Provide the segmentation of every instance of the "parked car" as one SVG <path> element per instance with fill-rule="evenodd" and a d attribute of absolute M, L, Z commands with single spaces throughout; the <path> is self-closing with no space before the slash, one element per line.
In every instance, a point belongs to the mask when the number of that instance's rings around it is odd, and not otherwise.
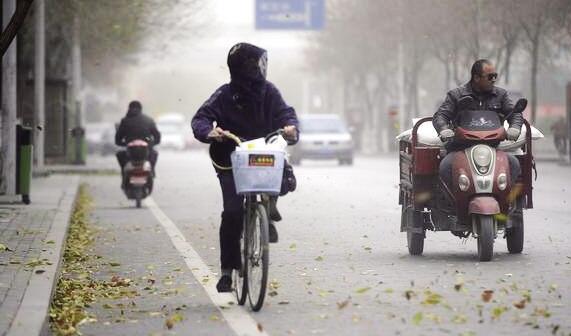
<path fill-rule="evenodd" d="M 160 148 L 168 148 L 178 150 L 184 150 L 187 146 L 187 133 L 189 133 L 190 129 L 183 115 L 176 113 L 172 113 L 164 115 L 157 118 L 157 127 L 161 134 L 161 139 Z"/>
<path fill-rule="evenodd" d="M 338 115 L 330 114 L 317 114 L 313 115 L 299 115 L 300 129 L 300 139 L 296 146 L 289 147 L 290 153 L 290 160 L 292 164 L 300 164 L 302 159 L 337 159 L 341 165 L 346 164 L 351 165 L 353 161 L 354 146 L 352 137 L 344 121 Z"/>
<path fill-rule="evenodd" d="M 114 139 L 115 129 L 113 123 L 105 122 L 99 122 L 97 123 L 89 123 L 85 124 L 86 136 L 87 149 L 89 154 L 96 154 L 107 155 L 114 154 L 117 148 L 114 143 Z"/>

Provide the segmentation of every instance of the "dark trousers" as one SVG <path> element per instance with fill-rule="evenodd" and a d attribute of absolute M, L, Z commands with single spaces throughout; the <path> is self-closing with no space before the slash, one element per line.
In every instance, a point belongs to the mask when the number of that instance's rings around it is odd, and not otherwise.
<path fill-rule="evenodd" d="M 217 176 L 219 180 L 222 191 L 223 201 L 223 210 L 221 214 L 221 224 L 219 232 L 220 246 L 221 254 L 220 252 L 221 269 L 239 269 L 241 265 L 240 248 L 240 237 L 243 225 L 243 210 L 244 196 L 237 195 L 233 178 L 232 171 L 227 171 L 217 171 Z"/>

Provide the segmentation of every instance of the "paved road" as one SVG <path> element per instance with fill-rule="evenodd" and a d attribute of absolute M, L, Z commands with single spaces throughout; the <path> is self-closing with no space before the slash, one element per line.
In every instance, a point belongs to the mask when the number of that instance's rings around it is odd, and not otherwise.
<path fill-rule="evenodd" d="M 281 199 L 279 204 L 284 220 L 278 224 L 280 243 L 271 245 L 271 295 L 260 313 L 239 308 L 238 321 L 254 319 L 257 327 L 271 335 L 307 334 L 342 335 L 482 335 L 493 334 L 520 335 L 571 334 L 571 323 L 568 318 L 571 312 L 571 221 L 568 192 L 571 188 L 571 169 L 552 163 L 538 163 L 539 176 L 535 188 L 535 208 L 525 212 L 526 234 L 524 254 L 508 255 L 505 241 L 497 240 L 493 262 L 479 263 L 476 256 L 476 243 L 474 239 L 461 240 L 446 232 L 428 233 L 423 257 L 408 256 L 405 234 L 399 232 L 400 210 L 398 204 L 398 162 L 394 157 L 381 158 L 357 158 L 353 167 L 338 166 L 333 162 L 308 162 L 296 168 L 299 190 Z M 102 271 L 98 276 L 109 277 L 116 274 L 135 280 L 138 296 L 124 301 L 125 306 L 104 307 L 101 303 L 92 308 L 99 321 L 82 326 L 83 334 L 184 334 L 225 335 L 242 334 L 240 327 L 226 321 L 225 309 L 218 309 L 202 286 L 212 286 L 217 279 L 195 278 L 181 254 L 174 246 L 165 227 L 148 208 L 136 209 L 120 195 L 118 176 L 91 176 L 86 178 L 95 199 L 94 219 L 102 230 L 95 249 L 97 254 L 121 264 Z M 221 199 L 218 183 L 205 152 L 168 153 L 162 151 L 153 199 L 157 206 L 179 230 L 212 272 L 218 272 L 218 228 Z M 185 318 L 168 331 L 165 320 L 178 312 Z M 484 302 L 481 295 L 486 290 L 493 290 L 490 302 Z M 513 304 L 526 299 L 524 308 L 518 309 Z M 228 311 L 236 311 L 235 306 L 227 302 Z M 156 280 L 148 290 L 149 278 Z"/>

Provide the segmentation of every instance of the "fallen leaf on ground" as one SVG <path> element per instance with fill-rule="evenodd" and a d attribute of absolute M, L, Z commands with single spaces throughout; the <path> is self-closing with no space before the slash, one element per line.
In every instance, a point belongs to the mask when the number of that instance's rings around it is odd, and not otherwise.
<path fill-rule="evenodd" d="M 171 329 L 174 327 L 175 323 L 181 322 L 183 320 L 183 316 L 181 314 L 175 313 L 175 314 L 168 318 L 165 322 L 166 327 L 170 330 Z"/>
<path fill-rule="evenodd" d="M 413 290 L 406 290 L 404 296 L 405 294 L 406 299 L 409 300 L 413 297 L 417 295 L 416 294 Z"/>
<path fill-rule="evenodd" d="M 496 320 L 500 318 L 502 314 L 508 310 L 508 308 L 504 306 L 497 306 L 499 307 L 494 307 L 491 312 L 492 318 L 492 319 Z"/>
<path fill-rule="evenodd" d="M 468 320 L 466 316 L 467 315 L 462 314 L 458 314 L 460 315 L 456 315 L 452 318 L 452 322 L 456 324 L 463 324 L 467 322 Z"/>
<path fill-rule="evenodd" d="M 355 291 L 358 294 L 362 294 L 370 290 L 372 288 L 370 287 L 362 287 L 364 288 L 360 288 Z"/>
<path fill-rule="evenodd" d="M 518 308 L 519 309 L 524 309 L 526 305 L 526 300 L 524 299 L 520 300 L 522 301 L 516 302 L 513 303 L 514 307 Z"/>
<path fill-rule="evenodd" d="M 337 306 L 339 310 L 346 308 L 350 301 L 350 298 L 341 302 L 337 302 Z"/>
<path fill-rule="evenodd" d="M 441 303 L 442 299 L 442 296 L 439 294 L 428 290 L 424 292 L 425 296 L 425 298 L 422 302 L 422 304 L 436 305 L 437 304 Z"/>
<path fill-rule="evenodd" d="M 417 312 L 412 318 L 412 323 L 415 325 L 419 325 L 421 322 L 423 318 L 423 313 L 421 312 Z"/>
<path fill-rule="evenodd" d="M 490 302 L 493 296 L 494 291 L 492 290 L 484 290 L 481 295 L 483 301 L 486 302 Z"/>

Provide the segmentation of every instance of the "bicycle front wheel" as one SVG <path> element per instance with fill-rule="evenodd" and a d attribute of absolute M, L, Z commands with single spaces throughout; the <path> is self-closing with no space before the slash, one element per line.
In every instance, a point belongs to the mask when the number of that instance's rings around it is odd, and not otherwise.
<path fill-rule="evenodd" d="M 259 311 L 263 304 L 267 287 L 269 262 L 268 230 L 269 220 L 266 209 L 262 204 L 258 204 L 252 212 L 249 225 L 249 231 L 246 236 L 248 240 L 246 244 L 247 251 L 246 270 L 246 280 L 248 284 L 248 297 L 253 311 Z"/>
<path fill-rule="evenodd" d="M 248 267 L 246 250 L 245 246 L 246 240 L 244 239 L 245 235 L 244 233 L 246 225 L 244 225 L 244 228 L 240 238 L 240 246 L 241 264 L 241 268 L 238 270 L 234 270 L 233 275 L 234 290 L 238 304 L 243 306 L 245 303 L 248 291 L 247 284 L 247 271 Z"/>

